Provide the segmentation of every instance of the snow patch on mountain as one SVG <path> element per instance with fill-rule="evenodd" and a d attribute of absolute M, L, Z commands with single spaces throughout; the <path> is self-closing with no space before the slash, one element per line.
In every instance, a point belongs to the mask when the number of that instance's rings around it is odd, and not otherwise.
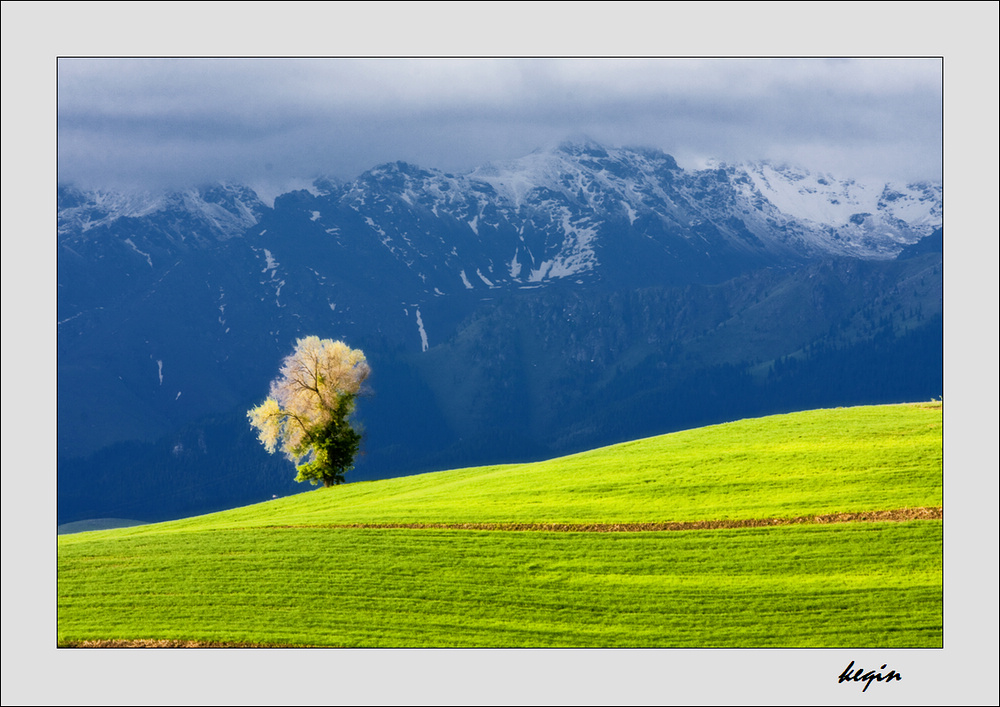
<path fill-rule="evenodd" d="M 205 191 L 201 190 L 190 190 L 184 193 L 180 197 L 187 211 L 198 216 L 214 230 L 217 238 L 226 239 L 241 235 L 258 221 L 261 202 L 253 191 L 247 188 L 224 185 L 217 188 Z"/>
<path fill-rule="evenodd" d="M 750 183 L 736 181 L 737 189 L 748 197 L 761 195 L 783 213 L 796 219 L 831 225 L 843 225 L 848 223 L 852 215 L 863 212 L 873 213 L 877 210 L 878 196 L 882 188 L 858 183 L 853 180 L 840 181 L 827 174 L 812 174 L 806 171 L 785 166 L 777 167 L 765 162 L 738 166 L 734 169 L 749 176 Z"/>
<path fill-rule="evenodd" d="M 630 225 L 634 225 L 637 218 L 636 212 L 632 206 L 629 202 L 625 200 L 621 200 L 620 202 L 625 210 Z"/>
<path fill-rule="evenodd" d="M 481 271 L 477 267 L 476 273 L 481 280 L 490 288 L 494 287 L 494 283 L 490 281 L 487 277 L 483 275 Z"/>
<path fill-rule="evenodd" d="M 511 279 L 517 279 L 521 271 L 522 267 L 518 260 L 518 250 L 516 249 L 513 257 L 509 264 L 509 271 Z"/>
<path fill-rule="evenodd" d="M 65 319 L 58 321 L 56 325 L 61 325 L 73 320 L 83 315 L 85 312 L 79 312 Z M 102 307 L 97 309 L 103 309 Z"/>
<path fill-rule="evenodd" d="M 416 321 L 421 342 L 422 352 L 426 352 L 429 348 L 428 339 L 424 326 L 421 314 L 419 307 L 416 307 Z"/>
<path fill-rule="evenodd" d="M 763 198 L 786 219 L 791 218 L 807 226 L 819 226 L 820 235 L 813 243 L 826 249 L 870 257 L 892 254 L 894 244 L 909 244 L 928 234 L 941 225 L 941 186 L 922 182 L 903 185 L 864 183 L 851 179 L 839 179 L 827 173 L 813 173 L 801 168 L 758 162 L 740 164 L 730 169 L 733 185 L 744 201 L 758 204 Z M 832 227 L 840 238 L 825 240 L 823 233 L 829 234 Z"/>
<path fill-rule="evenodd" d="M 266 264 L 265 268 L 260 272 L 265 273 L 271 272 L 271 279 L 275 277 L 276 270 L 279 263 L 274 258 L 270 250 L 265 248 L 263 249 Z"/>
<path fill-rule="evenodd" d="M 912 227 L 920 227 L 929 232 L 941 226 L 942 220 L 942 190 L 940 185 L 927 182 L 907 183 L 903 188 L 888 183 L 879 198 L 879 208 L 891 217 L 905 222 Z"/>
<path fill-rule="evenodd" d="M 133 251 L 142 256 L 146 259 L 150 267 L 153 268 L 153 263 L 150 254 L 139 249 L 132 240 L 131 238 L 127 238 L 123 240 Z"/>
<path fill-rule="evenodd" d="M 220 285 L 219 290 L 219 303 L 218 308 L 220 313 L 218 317 L 218 321 L 220 325 L 224 327 L 226 323 L 225 316 L 226 303 L 225 302 L 225 294 L 224 290 Z"/>
<path fill-rule="evenodd" d="M 574 223 L 572 211 L 563 206 L 560 210 L 560 225 L 565 237 L 558 254 L 553 258 L 543 261 L 537 269 L 530 271 L 529 282 L 540 282 L 546 279 L 568 277 L 592 270 L 597 266 L 598 261 L 594 247 L 598 234 L 599 222 L 585 225 L 588 219 L 579 219 Z"/>

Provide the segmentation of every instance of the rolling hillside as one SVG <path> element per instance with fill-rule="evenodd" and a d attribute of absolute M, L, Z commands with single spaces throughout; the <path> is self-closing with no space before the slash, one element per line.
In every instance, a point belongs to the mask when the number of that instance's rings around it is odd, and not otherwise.
<path fill-rule="evenodd" d="M 746 420 L 646 439 L 543 462 L 457 470 L 322 489 L 249 507 L 161 524 L 59 537 L 59 644 L 136 645 L 487 646 L 780 646 L 942 646 L 942 407 L 932 403 L 822 410 Z"/>

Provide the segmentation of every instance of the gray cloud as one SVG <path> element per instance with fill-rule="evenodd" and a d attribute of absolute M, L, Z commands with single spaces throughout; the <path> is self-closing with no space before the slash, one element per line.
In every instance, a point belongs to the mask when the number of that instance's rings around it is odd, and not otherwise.
<path fill-rule="evenodd" d="M 514 158 L 570 137 L 584 135 L 615 145 L 643 145 L 665 149 L 686 166 L 696 166 L 708 158 L 728 160 L 771 158 L 842 174 L 897 179 L 938 179 L 941 172 L 941 63 L 935 59 L 63 59 L 58 62 L 59 180 L 87 186 L 178 186 L 214 180 L 272 183 L 324 175 L 348 179 L 381 162 L 399 159 L 460 173 L 488 161 Z"/>

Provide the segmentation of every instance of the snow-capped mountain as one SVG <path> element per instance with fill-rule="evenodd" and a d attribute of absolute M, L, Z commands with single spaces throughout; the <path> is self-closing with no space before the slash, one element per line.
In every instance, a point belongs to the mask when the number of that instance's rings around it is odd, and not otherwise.
<path fill-rule="evenodd" d="M 259 400 L 298 336 L 341 338 L 368 354 L 376 396 L 358 409 L 369 432 L 369 455 L 356 473 L 372 478 L 443 466 L 540 457 L 657 432 L 779 409 L 939 394 L 941 187 L 935 184 L 871 185 L 763 162 L 685 170 L 664 152 L 575 143 L 458 175 L 398 162 L 377 166 L 345 184 L 322 180 L 264 203 L 248 186 L 224 185 L 159 195 L 59 190 L 58 300 L 60 516 L 141 515 L 105 509 L 101 484 L 135 485 L 131 497 L 144 499 L 143 483 L 176 483 L 171 509 L 233 504 L 286 492 L 294 485 L 273 486 L 284 461 L 268 458 L 248 433 L 244 412 Z M 199 487 L 209 469 L 241 480 L 249 468 L 256 474 L 239 492 Z M 159 481 L 132 479 L 138 459 Z"/>
<path fill-rule="evenodd" d="M 597 219 L 616 221 L 624 215 L 632 228 L 642 218 L 663 222 L 664 227 L 695 226 L 710 222 L 736 246 L 757 239 L 767 250 L 812 255 L 827 253 L 865 257 L 893 257 L 902 246 L 916 241 L 941 226 L 941 186 L 923 183 L 905 185 L 879 184 L 871 185 L 768 163 L 716 164 L 710 169 L 688 172 L 681 170 L 670 156 L 653 150 L 611 149 L 592 144 L 564 146 L 553 152 L 534 154 L 503 165 L 493 165 L 471 172 L 469 179 L 490 184 L 502 200 L 518 209 L 524 201 L 532 202 L 540 191 L 559 195 L 566 204 L 574 203 Z M 752 234 L 750 239 L 736 221 Z"/>
<path fill-rule="evenodd" d="M 460 177 L 396 162 L 376 168 L 341 189 L 318 196 L 310 212 L 334 227 L 346 208 L 360 214 L 371 235 L 425 280 L 437 269 L 444 292 L 460 281 L 463 287 L 527 286 L 601 271 L 603 265 L 631 277 L 629 259 L 657 270 L 656 279 L 695 273 L 710 277 L 788 258 L 800 260 L 827 254 L 886 259 L 941 226 L 941 186 L 915 184 L 899 187 L 887 184 L 871 185 L 765 164 L 726 166 L 691 172 L 683 171 L 669 155 L 653 150 L 609 149 L 590 143 L 567 145 L 502 164 L 490 164 Z"/>
<path fill-rule="evenodd" d="M 136 255 L 147 259 L 167 242 L 177 247 L 187 240 L 214 242 L 251 232 L 267 212 L 302 215 L 339 245 L 346 238 L 376 242 L 413 274 L 443 291 L 510 285 L 523 287 L 600 272 L 604 264 L 628 278 L 632 260 L 656 277 L 719 276 L 788 258 L 800 260 L 828 254 L 887 259 L 941 226 L 941 187 L 927 183 L 870 185 L 767 163 L 724 165 L 688 173 L 669 156 L 656 150 L 612 149 L 589 143 L 571 144 L 502 164 L 491 164 L 459 176 L 397 162 L 379 166 L 342 186 L 318 182 L 313 189 L 279 197 L 271 211 L 246 187 L 223 186 L 163 196 L 62 192 L 58 225 L 62 244 L 68 249 L 99 227 L 121 232 L 135 224 L 157 235 L 121 239 Z"/>
<path fill-rule="evenodd" d="M 61 241 L 78 237 L 95 228 L 111 226 L 121 219 L 144 219 L 151 222 L 161 221 L 164 235 L 183 242 L 190 237 L 212 240 L 221 240 L 243 234 L 247 228 L 257 222 L 265 206 L 253 191 L 247 187 L 220 184 L 206 189 L 191 189 L 183 192 L 168 194 L 144 192 L 122 192 L 96 191 L 86 193 L 70 188 L 60 190 L 58 231 Z"/>
<path fill-rule="evenodd" d="M 785 217 L 811 228 L 816 237 L 812 245 L 821 251 L 861 257 L 893 257 L 904 247 L 942 227 L 942 191 L 940 183 L 919 182 L 903 185 L 887 184 L 862 184 L 851 179 L 839 180 L 828 174 L 817 174 L 785 165 L 776 166 L 766 162 L 718 166 L 727 173 L 740 195 L 745 213 L 749 211 L 747 204 L 760 205 L 763 200 Z"/>

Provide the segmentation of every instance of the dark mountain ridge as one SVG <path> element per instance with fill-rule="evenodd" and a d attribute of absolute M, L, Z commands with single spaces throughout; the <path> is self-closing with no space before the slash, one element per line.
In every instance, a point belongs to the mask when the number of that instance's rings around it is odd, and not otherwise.
<path fill-rule="evenodd" d="M 247 187 L 224 185 L 167 195 L 86 194 L 68 187 L 59 188 L 58 434 L 60 522 L 105 516 L 159 519 L 246 503 L 298 491 L 290 463 L 267 455 L 250 433 L 244 412 L 260 401 L 296 338 L 310 334 L 342 339 L 366 352 L 373 369 L 373 396 L 360 402 L 359 417 L 367 429 L 366 452 L 347 479 L 378 478 L 451 466 L 540 458 L 683 427 L 799 408 L 927 398 L 942 394 L 940 238 L 940 186 L 871 187 L 771 165 L 725 166 L 689 173 L 660 151 L 606 148 L 586 142 L 457 176 L 402 163 L 382 165 L 343 185 L 317 179 L 312 189 L 282 194 L 268 207 Z"/>

